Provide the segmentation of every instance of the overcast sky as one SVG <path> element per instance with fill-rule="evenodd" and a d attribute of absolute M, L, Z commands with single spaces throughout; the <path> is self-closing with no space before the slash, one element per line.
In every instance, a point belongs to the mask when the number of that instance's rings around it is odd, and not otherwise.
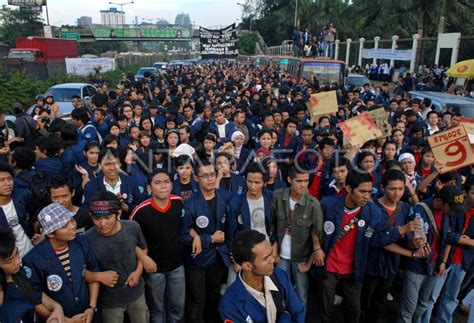
<path fill-rule="evenodd" d="M 145 19 L 164 18 L 169 22 L 173 24 L 177 14 L 183 12 L 189 14 L 192 22 L 203 27 L 224 26 L 229 25 L 241 19 L 241 7 L 237 4 L 238 0 L 161 0 L 157 1 L 145 0 L 134 0 L 134 4 L 124 5 L 123 9 L 125 13 L 127 23 L 132 23 L 137 15 L 139 24 Z M 105 10 L 112 6 L 120 9 L 120 6 L 109 4 L 109 1 L 103 0 L 48 0 L 48 7 L 50 20 L 50 24 L 55 25 L 67 24 L 76 25 L 76 19 L 82 16 L 87 16 L 92 17 L 93 23 L 100 23 L 100 10 Z M 118 3 L 130 2 L 131 0 L 124 1 L 111 1 Z M 7 4 L 7 0 L 0 0 L 0 4 Z M 43 16 L 46 23 L 46 17 L 44 12 Z M 45 12 L 44 6 L 42 11 Z"/>

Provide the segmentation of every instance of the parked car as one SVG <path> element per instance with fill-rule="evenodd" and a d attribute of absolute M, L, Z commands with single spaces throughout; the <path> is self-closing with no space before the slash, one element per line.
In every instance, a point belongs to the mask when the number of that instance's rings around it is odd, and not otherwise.
<path fill-rule="evenodd" d="M 144 79 L 145 79 L 145 73 L 155 74 L 157 71 L 155 67 L 141 67 L 137 72 L 134 77 L 136 82 L 138 82 Z"/>
<path fill-rule="evenodd" d="M 83 99 L 91 98 L 97 93 L 97 89 L 93 85 L 85 83 L 65 83 L 63 84 L 58 84 L 51 87 L 47 90 L 45 94 L 52 94 L 54 100 L 59 106 L 59 111 L 62 115 L 62 118 L 69 117 L 70 113 L 74 108 L 71 101 L 72 96 L 76 95 Z M 28 115 L 32 112 L 35 105 L 34 103 L 27 111 Z"/>
<path fill-rule="evenodd" d="M 372 85 L 369 79 L 364 75 L 351 73 L 345 78 L 344 85 L 345 89 L 349 91 L 349 90 L 353 90 L 357 88 L 362 89 L 364 84 L 365 84 L 369 83 L 372 87 Z"/>
<path fill-rule="evenodd" d="M 474 118 L 474 99 L 455 95 L 441 92 L 423 91 L 410 91 L 409 95 L 411 99 L 416 98 L 422 100 L 426 98 L 430 99 L 432 103 L 432 107 L 439 112 L 443 112 L 448 109 L 453 107 L 457 107 L 460 109 L 460 113 L 465 117 Z"/>
<path fill-rule="evenodd" d="M 169 65 L 168 64 L 167 62 L 156 62 L 153 64 L 153 68 L 155 68 L 157 70 L 162 70 L 167 69 L 165 68 Z"/>

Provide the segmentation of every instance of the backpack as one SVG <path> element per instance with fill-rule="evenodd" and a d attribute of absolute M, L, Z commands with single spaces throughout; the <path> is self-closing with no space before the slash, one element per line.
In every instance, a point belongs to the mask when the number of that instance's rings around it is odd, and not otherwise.
<path fill-rule="evenodd" d="M 25 171 L 21 171 L 21 172 L 17 174 L 17 177 L 22 179 L 27 182 L 30 189 L 32 193 L 34 198 L 39 205 L 40 209 L 46 206 L 50 203 L 50 198 L 48 190 L 48 186 L 49 182 L 45 177 L 41 171 L 35 171 L 36 173 L 32 176 L 26 174 Z"/>
<path fill-rule="evenodd" d="M 89 124 L 85 125 L 81 130 L 81 133 L 84 134 L 85 130 L 91 127 L 95 128 L 93 125 Z M 97 130 L 96 128 L 96 130 L 98 136 L 99 144 L 102 144 L 103 139 L 102 138 L 100 134 Z"/>

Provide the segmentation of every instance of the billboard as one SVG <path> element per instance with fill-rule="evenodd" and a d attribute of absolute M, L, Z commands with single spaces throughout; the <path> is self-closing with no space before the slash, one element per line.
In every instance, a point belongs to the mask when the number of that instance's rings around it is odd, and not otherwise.
<path fill-rule="evenodd" d="M 102 74 L 103 73 L 109 71 L 114 71 L 116 66 L 115 63 L 115 59 L 111 58 L 66 58 L 66 69 L 68 74 L 74 74 L 83 76 L 87 76 L 95 73 L 98 68 Z"/>
<path fill-rule="evenodd" d="M 45 0 L 8 0 L 8 5 L 18 6 L 29 7 L 45 6 L 47 1 Z"/>
<path fill-rule="evenodd" d="M 176 27 L 159 29 L 135 28 L 119 28 L 107 27 L 93 27 L 91 29 L 93 33 L 95 38 L 192 38 L 192 32 L 191 28 L 181 27 Z"/>
<path fill-rule="evenodd" d="M 203 59 L 235 58 L 238 54 L 238 50 L 237 43 L 238 39 L 237 34 L 237 30 L 234 24 L 224 28 L 216 30 L 212 30 L 200 27 L 200 42 L 202 60 Z"/>

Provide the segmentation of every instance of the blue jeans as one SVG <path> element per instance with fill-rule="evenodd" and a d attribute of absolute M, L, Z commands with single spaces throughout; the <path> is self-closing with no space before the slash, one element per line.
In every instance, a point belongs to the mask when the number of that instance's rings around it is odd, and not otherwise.
<path fill-rule="evenodd" d="M 285 259 L 281 259 L 280 263 L 279 263 L 277 267 L 285 271 L 292 282 L 294 283 L 297 295 L 302 302 L 306 312 L 306 305 L 308 296 L 309 278 L 308 273 L 303 273 L 298 270 L 298 263 L 290 260 Z"/>
<path fill-rule="evenodd" d="M 163 273 L 154 273 L 145 275 L 145 280 L 147 291 L 147 296 L 149 304 L 152 323 L 179 322 L 184 320 L 185 292 L 185 274 L 184 267 L 181 266 L 171 271 Z"/>
<path fill-rule="evenodd" d="M 408 271 L 406 271 L 404 277 L 403 290 L 401 298 L 400 313 L 398 320 L 399 323 L 420 323 L 422 315 L 426 310 L 429 302 L 429 298 L 433 289 L 435 282 L 435 276 L 430 276 L 418 274 Z"/>
<path fill-rule="evenodd" d="M 458 304 L 457 298 L 460 288 L 460 287 L 465 275 L 462 265 L 458 264 L 459 265 L 451 265 L 446 271 L 444 278 L 444 290 L 443 288 L 443 284 L 437 282 L 434 287 L 430 301 L 431 308 L 425 312 L 427 321 L 428 323 L 431 316 L 431 312 L 432 308 L 436 302 L 436 300 L 440 295 L 438 309 L 435 323 L 451 323 L 453 314 Z"/>

